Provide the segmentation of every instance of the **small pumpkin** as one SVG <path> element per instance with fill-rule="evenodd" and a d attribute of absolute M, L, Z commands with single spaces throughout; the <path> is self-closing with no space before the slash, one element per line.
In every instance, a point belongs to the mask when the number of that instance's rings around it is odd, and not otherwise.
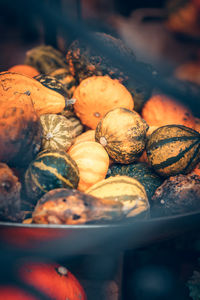
<path fill-rule="evenodd" d="M 68 119 L 61 115 L 53 114 L 46 114 L 40 116 L 40 119 L 43 131 L 42 140 L 42 149 L 54 149 L 54 150 L 58 149 L 68 150 L 72 143 L 74 138 L 82 132 L 83 128 L 82 124 L 80 122 L 77 117 L 72 117 Z"/>
<path fill-rule="evenodd" d="M 119 176 L 110 177 L 100 181 L 85 191 L 87 193 L 96 197 L 105 199 L 106 200 L 114 200 L 123 204 L 123 210 L 126 217 L 131 217 L 140 215 L 140 214 L 144 217 L 148 216 L 149 212 L 149 202 L 143 185 L 137 180 L 133 178 L 127 176 L 123 176 L 117 175 Z"/>
<path fill-rule="evenodd" d="M 0 102 L 8 102 L 10 97 L 17 94 L 21 93 L 26 94 L 30 96 L 35 109 L 38 115 L 49 113 L 59 113 L 66 107 L 67 103 L 66 99 L 59 93 L 44 86 L 39 82 L 35 79 L 24 75 L 10 72 L 0 72 L 0 95 L 1 99 Z"/>
<path fill-rule="evenodd" d="M 70 189 L 77 188 L 79 180 L 79 171 L 76 163 L 65 151 L 59 150 L 46 150 L 40 151 L 35 160 L 31 162 L 25 173 L 25 186 L 26 194 L 30 202 L 36 203 L 39 198 L 47 192 L 53 189 L 58 188 L 68 188 Z"/>
<path fill-rule="evenodd" d="M 76 277 L 64 266 L 58 264 L 54 262 L 43 262 L 38 260 L 30 262 L 22 261 L 18 266 L 18 277 L 26 284 L 31 286 L 40 291 L 45 295 L 50 298 L 60 300 L 64 299 L 75 300 L 86 300 L 87 298 L 86 294 L 82 286 Z"/>
<path fill-rule="evenodd" d="M 74 92 L 73 97 L 76 101 L 74 107 L 75 112 L 80 119 L 82 123 L 92 129 L 95 129 L 97 125 L 104 115 L 110 110 L 117 107 L 123 107 L 132 110 L 134 106 L 134 102 L 132 97 L 129 91 L 117 80 L 112 79 L 108 76 L 93 76 L 87 78 L 81 82 Z"/>
<path fill-rule="evenodd" d="M 195 124 L 195 119 L 190 109 L 183 104 L 174 99 L 168 97 L 162 94 L 156 94 L 147 100 L 142 109 L 141 114 L 142 118 L 147 122 L 149 126 L 156 126 L 160 127 L 161 126 L 173 124 L 182 125 L 189 127 L 194 128 Z"/>
<path fill-rule="evenodd" d="M 23 64 L 18 64 L 13 66 L 8 69 L 8 72 L 13 72 L 17 73 L 31 77 L 35 77 L 35 76 L 39 75 L 39 74 L 38 70 L 31 66 Z"/>
<path fill-rule="evenodd" d="M 167 177 L 177 175 L 181 173 L 186 174 L 193 170 L 199 161 L 200 149 L 200 134 L 196 131 L 190 128 L 184 126 L 178 125 L 167 125 L 158 128 L 151 134 L 147 142 L 146 149 L 148 160 L 150 164 L 156 172 L 162 176 Z"/>
<path fill-rule="evenodd" d="M 77 190 L 70 190 L 62 188 L 52 190 L 45 194 L 37 203 L 34 210 L 32 215 L 33 219 L 33 223 L 42 224 L 63 224 L 74 225 L 81 224 L 102 222 L 115 221 L 122 219 L 123 215 L 122 210 L 122 205 L 114 200 L 109 200 L 105 201 L 103 200 L 84 193 Z"/>
<path fill-rule="evenodd" d="M 86 294 L 83 287 L 77 278 L 64 266 L 54 262 L 55 261 L 47 262 L 39 260 L 32 260 L 21 259 L 14 263 L 12 267 L 8 266 L 9 270 L 9 275 L 5 274 L 5 269 L 2 275 L 4 282 L 1 282 L 0 287 L 0 294 L 1 299 L 8 300 L 16 299 L 17 300 L 31 300 L 54 299 L 61 300 L 65 299 L 72 300 L 86 300 L 87 298 Z M 12 273 L 12 269 L 15 270 L 15 274 L 14 271 Z"/>
<path fill-rule="evenodd" d="M 41 144 L 41 126 L 40 121 L 35 111 L 31 101 L 30 96 L 22 93 L 14 93 L 10 95 L 7 102 L 4 98 L 2 102 L 0 100 L 0 120 L 1 118 L 0 127 L 0 161 L 6 163 L 10 166 L 15 167 L 26 167 L 34 159 L 40 148 Z"/>
<path fill-rule="evenodd" d="M 84 191 L 97 182 L 105 178 L 109 165 L 109 157 L 103 146 L 96 142 L 88 141 L 89 142 L 84 142 L 72 145 L 68 152 L 71 158 L 76 162 L 79 169 L 80 176 L 80 180 L 78 186 L 78 190 Z"/>
<path fill-rule="evenodd" d="M 114 164 L 109 167 L 106 177 L 107 178 L 118 175 L 124 176 L 126 175 L 130 177 L 134 178 L 140 182 L 144 187 L 147 194 L 149 201 L 157 188 L 163 183 L 163 179 L 155 173 L 153 169 L 149 167 L 146 163 L 142 163 L 138 162 L 139 163 L 133 163 L 125 165 L 123 164 Z"/>
<path fill-rule="evenodd" d="M 95 142 L 95 130 L 89 129 L 91 130 L 88 130 L 82 133 L 75 138 L 73 142 L 73 145 L 87 141 L 91 141 Z"/>
<path fill-rule="evenodd" d="M 96 141 L 100 143 L 106 150 L 111 158 L 114 162 L 123 163 L 127 164 L 133 162 L 140 157 L 145 148 L 146 136 L 146 132 L 148 128 L 147 124 L 140 116 L 137 112 L 133 111 L 123 108 L 116 108 L 109 111 L 102 119 L 99 123 L 96 129 L 95 133 L 95 137 Z"/>

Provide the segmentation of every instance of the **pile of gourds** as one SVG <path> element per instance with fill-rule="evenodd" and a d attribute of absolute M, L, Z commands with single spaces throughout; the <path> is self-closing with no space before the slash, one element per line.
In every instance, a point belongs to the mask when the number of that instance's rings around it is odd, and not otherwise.
<path fill-rule="evenodd" d="M 0 74 L 0 156 L 2 176 L 0 172 L 0 220 L 46 224 L 77 224 L 111 222 L 187 212 L 200 208 L 200 179 L 198 175 L 198 164 L 200 160 L 200 146 L 199 121 L 185 105 L 160 93 L 147 90 L 144 84 L 127 78 L 125 74 L 105 60 L 98 61 L 97 56 L 91 60 L 90 51 L 81 48 L 73 46 L 69 48 L 65 56 L 57 50 L 44 45 L 31 50 L 26 54 L 26 59 L 24 65 L 16 65 Z M 131 59 L 136 59 L 125 47 L 124 54 L 131 55 Z M 25 211 L 29 207 L 29 220 Z M 115 38 L 107 36 L 115 44 Z M 143 87 L 138 93 L 138 86 Z M 22 207 L 26 202 L 26 209 Z"/>

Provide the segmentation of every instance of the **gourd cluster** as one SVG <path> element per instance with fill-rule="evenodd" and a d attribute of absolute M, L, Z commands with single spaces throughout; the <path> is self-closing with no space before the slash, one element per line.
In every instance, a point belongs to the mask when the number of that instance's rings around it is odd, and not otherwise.
<path fill-rule="evenodd" d="M 126 221 L 188 212 L 200 209 L 200 181 L 198 165 L 200 160 L 200 145 L 199 120 L 188 107 L 158 91 L 151 90 L 142 82 L 138 82 L 137 78 L 129 78 L 125 72 L 114 66 L 107 58 L 101 57 L 81 41 L 74 41 L 65 54 L 49 46 L 42 45 L 27 52 L 24 64 L 14 66 L 8 70 L 0 73 L 0 158 L 1 164 L 0 171 L 0 220 L 29 223 L 48 224 L 83 224 Z M 119 51 L 130 58 L 130 62 L 136 60 L 134 54 L 118 39 L 105 34 L 97 34 L 102 41 L 111 45 L 114 51 Z M 150 70 L 156 74 L 151 66 L 145 65 Z"/>

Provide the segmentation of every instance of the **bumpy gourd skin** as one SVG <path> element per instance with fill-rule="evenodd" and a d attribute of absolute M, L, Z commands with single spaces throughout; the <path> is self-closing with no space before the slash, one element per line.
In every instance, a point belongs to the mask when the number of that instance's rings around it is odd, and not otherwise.
<path fill-rule="evenodd" d="M 83 40 L 77 39 L 72 42 L 68 49 L 67 53 L 66 58 L 71 74 L 76 80 L 76 85 L 80 84 L 81 81 L 87 78 L 95 75 L 98 76 L 102 76 L 107 75 L 113 79 L 119 80 L 129 91 L 134 99 L 135 105 L 135 110 L 139 112 L 141 109 L 144 103 L 150 96 L 152 88 L 150 85 L 137 79 L 137 76 L 129 76 L 124 68 L 117 66 L 113 62 L 108 56 L 100 54 L 99 52 Z M 123 57 L 129 60 L 130 64 L 135 63 L 136 59 L 135 55 L 132 50 L 125 45 L 122 40 L 113 36 L 112 35 L 100 32 L 92 33 L 96 39 L 103 45 L 109 48 L 116 56 Z M 140 65 L 142 70 L 143 69 L 153 74 L 157 73 L 151 65 L 141 62 L 137 62 L 138 66 Z"/>
<path fill-rule="evenodd" d="M 110 110 L 99 123 L 96 129 L 95 136 L 96 141 L 97 141 L 103 145 L 111 158 L 115 162 L 127 164 L 133 162 L 138 158 L 139 158 L 144 150 L 146 141 L 146 133 L 148 129 L 147 123 L 142 119 L 138 113 L 124 108 L 115 108 L 117 109 Z"/>
<path fill-rule="evenodd" d="M 165 180 L 161 186 L 156 190 L 151 202 L 150 201 L 151 207 L 151 217 L 161 217 L 173 215 L 177 215 L 197 211 L 200 209 L 200 180 L 199 176 L 193 174 L 185 175 L 179 174 L 181 175 L 173 176 Z"/>

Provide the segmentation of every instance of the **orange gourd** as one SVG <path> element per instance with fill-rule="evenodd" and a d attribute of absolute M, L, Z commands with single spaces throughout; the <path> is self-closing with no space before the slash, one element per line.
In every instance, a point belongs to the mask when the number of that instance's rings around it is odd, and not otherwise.
<path fill-rule="evenodd" d="M 94 184 L 103 179 L 104 179 L 107 173 L 109 165 L 109 157 L 106 151 L 103 146 L 96 142 L 91 141 L 87 141 L 73 145 L 72 145 L 68 152 L 68 153 L 78 166 L 80 179 L 78 186 L 78 190 L 84 191 Z"/>
<path fill-rule="evenodd" d="M 33 67 L 29 65 L 22 64 L 18 64 L 13 66 L 8 69 L 9 72 L 15 72 L 19 74 L 25 75 L 30 77 L 34 77 L 40 74 L 37 69 L 36 69 Z"/>
<path fill-rule="evenodd" d="M 29 95 L 17 93 L 12 95 L 7 102 L 0 102 L 0 120 L 1 118 L 0 127 L 0 161 L 4 162 L 13 167 L 18 166 L 26 166 L 32 161 L 39 150 L 41 145 L 41 141 L 42 135 L 41 126 L 39 118 L 34 109 L 34 108 Z"/>
<path fill-rule="evenodd" d="M 17 94 L 26 94 L 30 96 L 35 109 L 38 115 L 50 113 L 61 113 L 66 106 L 66 99 L 59 93 L 46 87 L 39 82 L 35 79 L 21 74 L 9 72 L 0 72 L 0 102 L 6 102 L 10 101 L 10 97 Z"/>
<path fill-rule="evenodd" d="M 39 261 L 27 262 L 22 260 L 21 262 L 18 261 L 15 266 L 17 270 L 16 274 L 12 276 L 16 276 L 18 284 L 22 283 L 22 286 L 17 285 L 17 283 L 10 281 L 7 285 L 0 284 L 0 299 L 5 300 L 11 300 L 15 299 L 20 300 L 36 300 L 43 299 L 43 297 L 53 300 L 53 299 L 60 300 L 66 299 L 71 300 L 84 300 L 88 299 L 82 286 L 76 277 L 65 267 L 53 262 L 49 263 Z"/>
<path fill-rule="evenodd" d="M 195 119 L 190 110 L 190 109 L 176 100 L 161 94 L 156 94 L 158 95 L 153 95 L 144 105 L 142 109 L 141 114 L 142 118 L 147 122 L 149 126 L 156 126 L 160 127 L 161 126 L 174 124 L 188 126 L 186 127 L 194 128 L 195 124 Z"/>
<path fill-rule="evenodd" d="M 73 142 L 73 145 L 83 142 L 88 141 L 94 141 L 95 143 L 95 130 L 91 130 L 93 129 L 89 130 L 88 130 L 84 132 L 75 138 Z"/>
<path fill-rule="evenodd" d="M 108 76 L 93 76 L 85 79 L 81 82 L 74 92 L 73 97 L 76 101 L 74 107 L 75 112 L 80 119 L 82 123 L 92 129 L 95 129 L 97 125 L 103 116 L 110 110 L 117 107 L 123 107 L 132 110 L 134 106 L 134 102 L 131 94 L 124 85 L 117 80 L 116 79 L 112 79 Z"/>

